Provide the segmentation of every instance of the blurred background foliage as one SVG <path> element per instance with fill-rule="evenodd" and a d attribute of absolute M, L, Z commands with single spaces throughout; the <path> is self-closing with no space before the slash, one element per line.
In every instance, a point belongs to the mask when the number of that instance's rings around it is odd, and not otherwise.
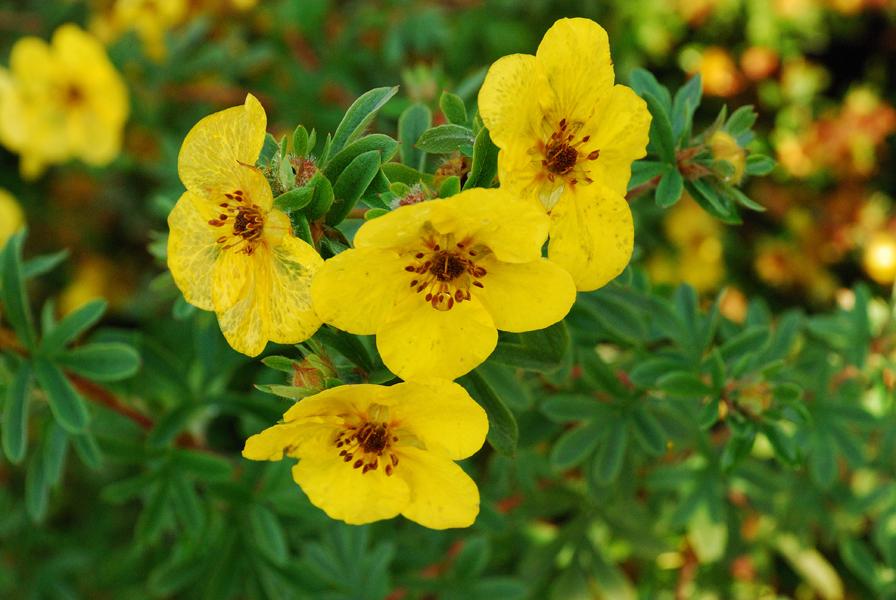
<path fill-rule="evenodd" d="M 76 22 L 101 39 L 128 86 L 131 110 L 121 156 L 103 169 L 74 162 L 52 168 L 34 182 L 20 179 L 16 155 L 0 150 L 0 236 L 23 214 L 30 231 L 23 263 L 19 239 L 4 252 L 3 293 L 7 299 L 27 279 L 31 306 L 42 307 L 41 332 L 60 331 L 54 320 L 69 315 L 68 328 L 34 363 L 37 383 L 21 448 L 8 439 L 20 349 L 3 323 L 4 456 L 0 461 L 0 596 L 19 598 L 141 597 L 402 598 L 896 598 L 896 406 L 896 338 L 891 291 L 896 274 L 896 161 L 891 148 L 896 126 L 896 3 L 891 0 L 614 0 L 610 1 L 412 0 L 97 0 L 93 2 L 17 0 L 0 3 L 0 58 L 24 35 L 48 37 L 60 23 Z M 272 134 L 291 134 L 296 124 L 332 132 L 350 103 L 369 88 L 401 84 L 401 92 L 380 111 L 374 129 L 394 136 L 399 115 L 415 101 L 429 106 L 439 124 L 441 90 L 455 92 L 471 108 L 488 64 L 509 52 L 531 52 L 556 17 L 589 16 L 608 29 L 619 81 L 643 66 L 673 91 L 699 72 L 705 94 L 694 125 L 709 126 L 722 106 L 754 105 L 759 116 L 750 148 L 778 159 L 770 176 L 750 179 L 743 190 L 766 211 L 744 212 L 742 225 L 724 224 L 687 196 L 670 208 L 660 208 L 650 194 L 633 199 L 637 244 L 632 268 L 604 290 L 582 296 L 567 321 L 573 344 L 555 360 L 515 370 L 497 356 L 469 386 L 476 396 L 500 394 L 519 427 L 489 448 L 467 462 L 483 493 L 482 514 L 471 530 L 437 533 L 400 520 L 358 528 L 331 522 L 304 499 L 283 464 L 251 464 L 238 458 L 244 438 L 278 419 L 285 402 L 253 388 L 253 383 L 283 384 L 283 375 L 229 350 L 212 316 L 185 306 L 158 256 L 164 246 L 165 218 L 182 190 L 176 171 L 177 150 L 196 120 L 255 93 L 266 107 Z M 341 349 L 321 369 L 319 346 L 304 346 L 290 376 L 292 386 L 314 387 L 325 370 L 376 369 L 366 351 L 327 336 L 314 342 Z M 55 377 L 57 362 L 82 377 L 71 382 L 91 403 L 90 431 L 76 434 L 78 411 L 65 413 L 68 388 Z M 64 347 L 99 319 L 105 309 L 109 309 L 85 345 Z M 115 350 L 119 359 L 96 371 L 87 360 Z"/>

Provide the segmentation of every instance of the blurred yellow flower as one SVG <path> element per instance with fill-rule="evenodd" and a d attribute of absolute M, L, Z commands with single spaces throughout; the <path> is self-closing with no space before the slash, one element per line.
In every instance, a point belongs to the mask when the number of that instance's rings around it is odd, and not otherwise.
<path fill-rule="evenodd" d="M 870 277 L 878 283 L 886 285 L 893 284 L 896 279 L 896 235 L 892 232 L 882 231 L 873 235 L 865 247 L 863 255 L 863 266 Z"/>
<path fill-rule="evenodd" d="M 666 236 L 676 250 L 675 256 L 662 252 L 652 255 L 645 264 L 652 281 L 664 283 L 675 283 L 684 282 L 690 284 L 699 292 L 709 292 L 717 289 L 725 273 L 722 240 L 722 227 L 719 222 L 708 214 L 690 196 L 686 195 L 667 213 L 663 225 Z"/>
<path fill-rule="evenodd" d="M 0 249 L 4 246 L 7 240 L 15 233 L 24 226 L 25 222 L 23 211 L 13 195 L 4 189 L 0 188 Z"/>
<path fill-rule="evenodd" d="M 133 298 L 135 274 L 131 265 L 119 260 L 113 261 L 94 254 L 88 254 L 79 258 L 70 281 L 58 296 L 58 313 L 64 316 L 78 309 L 91 300 L 105 298 L 113 309 L 124 305 Z"/>
<path fill-rule="evenodd" d="M 178 173 L 187 190 L 180 198 L 169 216 L 168 264 L 177 285 L 188 302 L 204 310 L 215 310 L 224 337 L 234 349 L 251 356 L 259 354 L 269 340 L 278 343 L 297 343 L 313 335 L 321 323 L 312 309 L 310 294 L 311 277 L 323 261 L 312 247 L 293 235 L 288 215 L 272 207 L 273 202 L 271 188 L 261 171 L 254 166 L 265 139 L 266 114 L 255 96 L 248 95 L 244 105 L 223 110 L 200 120 L 186 136 L 178 158 Z"/>
<path fill-rule="evenodd" d="M 188 5 L 187 0 L 116 0 L 112 16 L 113 28 L 119 31 L 135 30 L 138 35 L 148 56 L 157 61 L 162 60 L 166 55 L 165 34 L 183 21 L 187 13 Z"/>
<path fill-rule="evenodd" d="M 435 376 L 453 380 L 485 361 L 497 343 L 497 330 L 520 332 L 544 328 L 564 318 L 575 299 L 575 286 L 567 272 L 540 256 L 550 221 L 534 204 L 522 202 L 501 189 L 470 189 L 445 200 L 433 200 L 405 206 L 363 224 L 355 236 L 354 247 L 326 261 L 311 285 L 315 308 L 323 321 L 357 335 L 377 334 L 376 344 L 386 366 L 403 379 Z"/>
<path fill-rule="evenodd" d="M 628 87 L 614 84 L 614 74 L 606 31 L 590 19 L 560 19 L 546 33 L 535 56 L 518 54 L 503 57 L 491 66 L 479 95 L 479 110 L 495 144 L 499 147 L 499 178 L 503 187 L 524 198 L 537 202 L 551 217 L 549 257 L 571 273 L 579 290 L 596 290 L 618 275 L 630 260 L 633 242 L 633 220 L 625 197 L 632 161 L 645 156 L 650 118 L 645 102 Z"/>
<path fill-rule="evenodd" d="M 129 112 L 127 89 L 98 40 L 73 24 L 65 24 L 56 30 L 50 45 L 37 37 L 23 37 L 14 44 L 10 57 L 10 71 L 0 70 L 0 142 L 21 155 L 21 171 L 24 178 L 35 178 L 50 164 L 61 163 L 73 158 L 79 158 L 92 165 L 104 165 L 113 160 L 120 151 L 123 127 Z"/>
<path fill-rule="evenodd" d="M 740 91 L 743 85 L 743 80 L 733 59 L 728 51 L 720 47 L 713 46 L 704 50 L 702 54 L 699 69 L 703 83 L 704 94 L 725 97 L 729 97 Z"/>
<path fill-rule="evenodd" d="M 281 423 L 248 438 L 242 456 L 254 460 L 281 460 L 284 455 L 300 459 L 292 470 L 294 479 L 313 503 L 333 518 L 352 524 L 362 524 L 402 515 L 424 526 L 435 529 L 469 526 L 474 522 L 479 510 L 479 493 L 475 484 L 454 461 L 469 457 L 483 445 L 488 429 L 488 420 L 482 408 L 458 384 L 437 380 L 424 383 L 402 383 L 389 387 L 365 384 L 340 386 L 303 399 L 286 412 Z"/>

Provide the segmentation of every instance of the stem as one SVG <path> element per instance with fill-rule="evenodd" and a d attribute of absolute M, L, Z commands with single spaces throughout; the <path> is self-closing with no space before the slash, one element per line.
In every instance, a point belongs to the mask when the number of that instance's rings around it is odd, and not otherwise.
<path fill-rule="evenodd" d="M 626 200 L 630 202 L 640 196 L 656 188 L 658 185 L 661 178 L 660 176 L 656 176 L 645 182 L 629 190 L 625 196 Z"/>

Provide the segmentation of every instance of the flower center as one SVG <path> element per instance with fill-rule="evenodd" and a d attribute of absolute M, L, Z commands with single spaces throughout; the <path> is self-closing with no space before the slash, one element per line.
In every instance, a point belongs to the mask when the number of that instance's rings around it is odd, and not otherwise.
<path fill-rule="evenodd" d="M 431 304 L 433 308 L 443 311 L 450 310 L 455 304 L 472 299 L 471 287 L 483 288 L 484 284 L 481 280 L 487 273 L 486 269 L 475 263 L 490 251 L 485 247 L 477 244 L 469 237 L 454 243 L 454 235 L 443 236 L 439 241 L 432 237 L 423 239 L 424 249 L 414 255 L 415 261 L 405 267 L 405 271 L 414 274 L 409 286 L 419 294 L 425 293 L 425 301 Z"/>
<path fill-rule="evenodd" d="M 592 179 L 588 175 L 588 171 L 580 164 L 584 161 L 594 161 L 600 156 L 600 150 L 596 149 L 587 154 L 583 154 L 580 147 L 590 141 L 590 135 L 583 136 L 577 140 L 577 132 L 581 129 L 582 123 L 570 124 L 565 118 L 560 120 L 557 128 L 546 143 L 540 143 L 536 151 L 540 152 L 543 156 L 541 163 L 547 172 L 547 179 L 553 182 L 557 176 L 570 176 L 568 180 L 571 186 L 577 184 L 580 180 L 586 183 L 592 183 Z"/>
<path fill-rule="evenodd" d="M 211 225 L 217 227 L 232 226 L 231 233 L 220 236 L 216 241 L 226 250 L 239 247 L 237 251 L 249 255 L 253 254 L 264 232 L 264 216 L 259 208 L 248 201 L 241 189 L 224 195 L 228 200 L 218 205 L 222 210 L 218 217 L 207 222 Z"/>
<path fill-rule="evenodd" d="M 346 424 L 345 428 L 338 433 L 333 442 L 336 448 L 340 449 L 339 454 L 343 461 L 352 464 L 353 469 L 361 469 L 363 474 L 378 469 L 382 463 L 386 475 L 391 477 L 400 460 L 392 448 L 399 440 L 390 423 L 362 418 L 359 422 L 352 424 Z M 385 413 L 387 409 L 373 405 L 370 413 Z"/>
<path fill-rule="evenodd" d="M 63 103 L 69 107 L 76 107 L 83 103 L 85 99 L 84 91 L 77 85 L 72 83 L 66 86 L 63 92 Z"/>

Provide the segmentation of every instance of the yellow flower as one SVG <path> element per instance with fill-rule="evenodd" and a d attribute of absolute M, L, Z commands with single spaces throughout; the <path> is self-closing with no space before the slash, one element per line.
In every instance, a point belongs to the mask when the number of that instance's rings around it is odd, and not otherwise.
<path fill-rule="evenodd" d="M 367 384 L 340 386 L 303 399 L 284 414 L 283 421 L 248 439 L 243 452 L 244 457 L 254 460 L 280 460 L 286 455 L 300 460 L 292 469 L 294 479 L 313 503 L 333 518 L 352 524 L 362 524 L 402 515 L 429 528 L 440 529 L 471 526 L 478 514 L 479 496 L 476 485 L 454 461 L 469 457 L 482 446 L 488 429 L 487 417 L 481 407 L 458 384 L 433 380 L 426 383 L 402 383 L 388 387 Z"/>
<path fill-rule="evenodd" d="M 22 210 L 13 195 L 4 189 L 0 188 L 0 249 L 4 246 L 7 240 L 15 233 L 24 226 L 24 215 Z"/>
<path fill-rule="evenodd" d="M 479 95 L 479 109 L 494 142 L 499 148 L 499 178 L 502 186 L 526 198 L 537 200 L 551 216 L 549 257 L 571 273 L 579 290 L 596 290 L 619 274 L 630 260 L 633 242 L 632 216 L 625 197 L 632 162 L 645 155 L 650 119 L 646 103 L 627 87 L 615 84 L 606 31 L 591 20 L 561 18 L 546 33 L 535 55 L 517 54 L 503 57 L 491 66 Z"/>
<path fill-rule="evenodd" d="M 548 231 L 548 218 L 532 204 L 522 202 L 500 189 L 470 189 L 451 198 L 404 206 L 364 224 L 355 235 L 354 247 L 328 260 L 313 281 L 312 294 L 316 311 L 323 321 L 357 335 L 377 334 L 376 344 L 386 366 L 404 380 L 433 376 L 453 379 L 471 370 L 487 358 L 497 343 L 497 329 L 520 332 L 544 328 L 564 318 L 575 299 L 575 287 L 567 272 L 541 257 L 541 249 Z"/>
<path fill-rule="evenodd" d="M 265 138 L 266 114 L 255 96 L 248 95 L 244 105 L 227 109 L 201 119 L 186 136 L 178 158 L 179 175 L 187 190 L 180 198 L 169 216 L 168 264 L 177 285 L 188 302 L 202 309 L 215 311 L 224 336 L 234 349 L 252 356 L 259 354 L 269 340 L 278 343 L 297 343 L 313 335 L 321 323 L 312 308 L 309 290 L 312 275 L 323 261 L 311 246 L 293 235 L 288 215 L 272 207 L 272 193 L 266 178 L 255 165 Z"/>
<path fill-rule="evenodd" d="M 119 154 L 123 128 L 129 111 L 126 87 L 97 39 L 72 24 L 65 24 L 54 32 L 51 45 L 36 37 L 24 37 L 14 44 L 10 58 L 10 71 L 0 72 L 0 142 L 21 155 L 21 171 L 24 178 L 38 177 L 47 164 L 61 163 L 73 158 L 79 158 L 92 165 L 105 165 Z"/>
<path fill-rule="evenodd" d="M 184 20 L 188 8 L 186 0 L 116 0 L 113 19 L 118 29 L 124 30 L 134 29 L 137 33 L 148 56 L 156 61 L 161 60 L 166 56 L 165 34 Z"/>

